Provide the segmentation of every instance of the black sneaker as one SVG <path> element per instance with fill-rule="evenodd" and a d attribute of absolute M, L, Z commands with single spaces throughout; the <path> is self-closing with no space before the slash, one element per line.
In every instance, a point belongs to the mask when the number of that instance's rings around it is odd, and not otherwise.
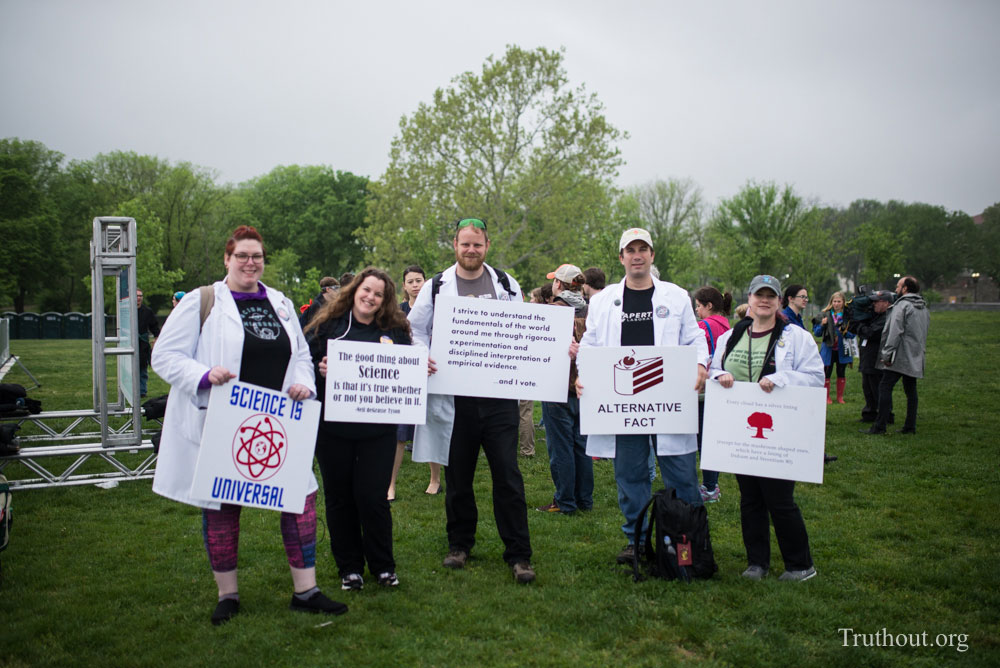
<path fill-rule="evenodd" d="M 364 584 L 362 576 L 357 573 L 350 573 L 342 577 L 341 586 L 342 590 L 347 591 L 355 590 L 353 591 L 361 590 Z"/>
<path fill-rule="evenodd" d="M 516 582 L 520 584 L 527 584 L 532 582 L 536 579 L 536 575 L 530 563 L 526 561 L 518 561 L 511 565 L 513 575 Z"/>
<path fill-rule="evenodd" d="M 336 615 L 344 614 L 348 611 L 348 607 L 344 604 L 330 599 L 320 591 L 317 591 L 307 599 L 301 600 L 293 594 L 289 608 L 294 611 L 313 613 L 320 613 Z"/>
<path fill-rule="evenodd" d="M 395 572 L 384 572 L 379 574 L 377 578 L 378 584 L 384 587 L 394 587 L 399 585 L 399 580 Z"/>
<path fill-rule="evenodd" d="M 468 553 L 461 550 L 453 550 L 448 553 L 448 555 L 444 558 L 442 566 L 453 569 L 463 569 L 468 558 Z"/>
<path fill-rule="evenodd" d="M 239 601 L 235 599 L 224 599 L 219 601 L 211 617 L 211 623 L 216 626 L 223 624 L 227 622 L 239 613 Z"/>
<path fill-rule="evenodd" d="M 618 564 L 630 564 L 633 562 L 635 555 L 635 544 L 630 543 L 617 555 L 616 560 Z"/>

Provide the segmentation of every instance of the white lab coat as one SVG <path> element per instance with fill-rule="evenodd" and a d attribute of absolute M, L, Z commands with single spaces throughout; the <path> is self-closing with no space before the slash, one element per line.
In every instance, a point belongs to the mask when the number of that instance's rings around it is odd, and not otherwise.
<path fill-rule="evenodd" d="M 791 385 L 821 387 L 825 380 L 823 364 L 814 339 L 810 333 L 794 324 L 789 323 L 784 326 L 781 336 L 776 344 L 774 358 L 776 372 L 763 377 L 771 380 L 777 388 Z M 730 329 L 719 337 L 709 374 L 710 378 L 714 380 L 727 372 L 721 367 L 726 346 L 734 330 Z"/>
<path fill-rule="evenodd" d="M 234 373 L 239 374 L 243 349 L 244 329 L 235 301 L 226 283 L 221 281 L 213 284 L 215 303 L 199 332 L 201 296 L 200 290 L 190 290 L 169 315 L 153 350 L 151 363 L 155 372 L 171 386 L 165 416 L 152 491 L 174 500 L 204 508 L 219 509 L 220 503 L 192 499 L 190 493 L 204 425 L 210 389 L 199 390 L 198 386 L 205 373 L 215 366 L 222 366 Z M 291 354 L 282 387 L 284 391 L 297 382 L 316 394 L 314 369 L 309 350 L 291 302 L 278 290 L 269 287 L 266 294 L 289 338 Z M 307 494 L 316 491 L 318 486 L 315 476 L 310 472 Z"/>
<path fill-rule="evenodd" d="M 433 462 L 448 466 L 450 445 L 455 413 L 453 395 L 428 394 L 426 425 L 416 425 L 413 443 L 412 460 L 418 462 Z M 432 300 L 432 280 L 428 280 L 424 284 L 408 316 L 414 344 L 421 345 L 429 349 L 433 327 L 434 307 Z M 497 279 L 496 271 L 488 265 L 483 265 L 493 278 L 494 292 L 500 301 L 523 301 L 521 290 L 516 280 L 508 274 L 510 288 L 516 294 L 510 295 Z M 438 296 L 458 296 L 455 264 L 444 271 Z"/>
<path fill-rule="evenodd" d="M 652 300 L 655 346 L 695 346 L 698 363 L 708 368 L 710 357 L 704 332 L 698 327 L 688 292 L 673 283 L 653 279 L 654 289 Z M 621 339 L 621 322 L 625 284 L 624 278 L 620 283 L 609 286 L 592 299 L 589 306 L 586 329 L 579 346 L 619 346 Z M 657 455 L 680 455 L 697 451 L 696 434 L 658 434 L 656 440 Z M 612 435 L 588 435 L 586 455 L 612 459 L 616 452 L 616 437 Z"/>

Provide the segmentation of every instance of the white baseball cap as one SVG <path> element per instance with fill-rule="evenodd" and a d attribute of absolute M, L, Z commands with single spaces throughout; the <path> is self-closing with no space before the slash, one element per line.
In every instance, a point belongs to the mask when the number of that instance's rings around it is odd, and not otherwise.
<path fill-rule="evenodd" d="M 638 240 L 644 241 L 651 249 L 653 246 L 652 240 L 648 231 L 640 228 L 631 228 L 624 232 L 620 240 L 619 249 L 623 250 L 627 245 L 633 241 Z"/>

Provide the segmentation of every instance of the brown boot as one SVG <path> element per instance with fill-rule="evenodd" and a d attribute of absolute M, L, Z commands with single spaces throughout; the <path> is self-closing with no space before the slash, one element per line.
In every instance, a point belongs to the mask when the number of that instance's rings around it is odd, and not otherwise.
<path fill-rule="evenodd" d="M 826 403 L 828 404 L 832 404 L 832 402 L 830 396 L 830 380 L 826 379 L 824 386 L 826 390 Z"/>
<path fill-rule="evenodd" d="M 846 378 L 837 378 L 836 385 L 836 399 L 838 403 L 843 404 L 845 403 L 844 398 L 844 394 L 846 382 Z"/>

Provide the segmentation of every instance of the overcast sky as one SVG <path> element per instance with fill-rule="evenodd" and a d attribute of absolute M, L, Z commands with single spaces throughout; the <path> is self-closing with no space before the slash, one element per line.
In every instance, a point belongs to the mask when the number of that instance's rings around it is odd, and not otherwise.
<path fill-rule="evenodd" d="M 625 187 L 658 178 L 688 177 L 701 186 L 709 203 L 736 193 L 749 178 L 792 184 L 800 196 L 842 207 L 859 198 L 926 202 L 973 214 L 1000 200 L 1000 4 L 997 0 L 903 1 L 620 1 L 384 2 L 207 0 L 0 0 L 0 136 L 37 140 L 75 160 L 103 152 L 129 150 L 217 169 L 220 182 L 241 182 L 283 164 L 323 164 L 378 179 L 400 120 L 463 71 L 479 71 L 486 56 L 503 54 L 506 46 L 566 48 L 565 65 L 571 82 L 599 95 L 611 123 L 628 132 L 618 184 Z"/>

